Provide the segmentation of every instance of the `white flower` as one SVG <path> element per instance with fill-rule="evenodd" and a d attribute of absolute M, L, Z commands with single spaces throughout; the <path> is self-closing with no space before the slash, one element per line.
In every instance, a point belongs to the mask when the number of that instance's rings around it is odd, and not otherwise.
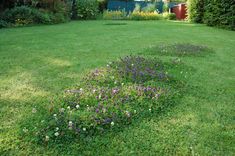
<path fill-rule="evenodd" d="M 93 93 L 97 92 L 96 91 L 96 89 L 93 89 Z"/>
<path fill-rule="evenodd" d="M 109 64 L 107 64 L 107 67 L 109 67 Z"/>
<path fill-rule="evenodd" d="M 150 107 L 149 109 L 150 113 L 152 110 Z"/>
<path fill-rule="evenodd" d="M 80 105 L 76 105 L 76 108 L 79 109 L 80 107 Z"/>
<path fill-rule="evenodd" d="M 59 129 L 60 128 L 56 127 L 55 131 L 58 131 Z"/>
<path fill-rule="evenodd" d="M 131 64 L 131 66 L 134 66 L 134 64 Z"/>
<path fill-rule="evenodd" d="M 59 132 L 55 132 L 54 134 L 56 137 L 59 136 Z"/>
<path fill-rule="evenodd" d="M 66 108 L 70 110 L 70 106 L 69 106 Z"/>
<path fill-rule="evenodd" d="M 49 138 L 51 137 L 47 136 L 45 137 L 45 141 L 49 141 Z"/>
<path fill-rule="evenodd" d="M 69 131 L 70 130 L 74 129 L 72 127 L 68 127 Z"/>
<path fill-rule="evenodd" d="M 125 83 L 121 83 L 122 87 L 124 84 Z"/>
<path fill-rule="evenodd" d="M 137 112 L 135 109 L 134 111 L 135 115 Z"/>
<path fill-rule="evenodd" d="M 99 94 L 99 99 L 101 99 L 101 94 Z"/>
<path fill-rule="evenodd" d="M 83 91 L 83 88 L 80 88 L 80 91 Z"/>
<path fill-rule="evenodd" d="M 23 129 L 24 134 L 25 133 L 29 132 L 28 131 L 28 130 L 25 126 Z"/>
<path fill-rule="evenodd" d="M 112 126 L 114 126 L 114 122 L 112 120 L 111 125 Z"/>
<path fill-rule="evenodd" d="M 86 128 L 83 128 L 83 131 L 86 131 Z"/>
<path fill-rule="evenodd" d="M 72 127 L 73 123 L 72 121 L 69 121 L 69 126 Z"/>
<path fill-rule="evenodd" d="M 66 110 L 63 108 L 61 108 L 60 111 L 62 113 Z"/>
<path fill-rule="evenodd" d="M 36 108 L 33 108 L 32 111 L 32 113 L 36 113 L 37 112 Z"/>
<path fill-rule="evenodd" d="M 117 84 L 117 81 L 115 81 L 114 84 Z"/>
<path fill-rule="evenodd" d="M 53 115 L 56 119 L 57 115 L 57 114 L 53 114 Z"/>

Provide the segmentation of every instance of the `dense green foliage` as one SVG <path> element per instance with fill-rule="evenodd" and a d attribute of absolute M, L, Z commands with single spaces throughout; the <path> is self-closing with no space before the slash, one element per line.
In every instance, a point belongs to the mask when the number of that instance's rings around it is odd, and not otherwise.
<path fill-rule="evenodd" d="M 234 155 L 234 100 L 235 90 L 234 85 L 235 77 L 234 54 L 235 48 L 235 32 L 215 29 L 201 25 L 182 22 L 160 21 L 100 21 L 75 21 L 64 24 L 45 26 L 39 26 L 0 30 L 0 123 L 0 155 L 82 155 L 211 155 Z M 171 68 L 165 68 L 169 75 L 175 75 L 180 80 L 184 80 L 187 84 L 182 98 L 170 107 L 157 111 L 152 109 L 152 114 L 148 111 L 140 115 L 144 117 L 133 121 L 120 129 L 114 129 L 103 134 L 86 138 L 82 140 L 78 139 L 69 144 L 59 143 L 41 145 L 30 143 L 20 136 L 18 132 L 23 130 L 18 126 L 32 115 L 40 114 L 44 118 L 43 112 L 56 110 L 55 108 L 62 105 L 61 101 L 64 91 L 79 88 L 78 84 L 87 72 L 96 68 L 105 67 L 109 62 L 130 54 L 138 54 L 147 55 L 146 48 L 166 44 L 174 44 L 176 41 L 180 43 L 189 43 L 195 45 L 203 45 L 213 49 L 215 53 L 201 57 L 170 55 L 155 55 L 164 62 L 176 62 Z M 105 25 L 108 23 L 127 23 L 124 25 Z M 37 109 L 37 113 L 32 113 L 33 108 Z M 36 121 L 26 120 L 30 124 Z"/>
<path fill-rule="evenodd" d="M 21 7 L 16 7 L 12 9 L 8 10 L 5 11 L 2 16 L 2 19 L 7 22 L 13 24 L 17 26 L 20 25 L 27 25 L 35 23 L 36 24 L 48 24 L 51 22 L 51 18 L 49 15 L 49 14 L 44 13 L 36 9 L 31 8 L 26 6 L 19 6 Z"/>
<path fill-rule="evenodd" d="M 173 13 L 164 12 L 162 15 L 164 19 L 171 20 L 176 20 L 176 15 L 177 14 Z"/>
<path fill-rule="evenodd" d="M 198 23 L 202 23 L 203 22 L 204 10 L 204 1 L 206 0 L 189 0 L 187 1 L 188 17 L 189 21 Z"/>
<path fill-rule="evenodd" d="M 210 26 L 215 26 L 227 28 L 234 30 L 235 30 L 235 1 L 233 0 L 212 0 L 214 1 L 208 0 L 188 0 L 188 19 L 193 22 L 201 23 L 205 23 Z"/>
<path fill-rule="evenodd" d="M 205 8 L 204 19 L 203 17 L 204 23 L 205 23 L 210 26 L 215 26 L 227 28 L 234 30 L 235 30 L 235 1 L 233 0 L 216 0 L 212 1 L 206 0 L 205 3 Z"/>
<path fill-rule="evenodd" d="M 62 23 L 67 21 L 70 19 L 70 15 L 71 7 L 69 2 L 66 3 L 61 1 L 55 1 L 53 6 L 54 7 L 50 9 L 36 8 L 35 7 L 26 5 L 16 6 L 10 9 L 6 9 L 1 15 L 1 19 L 8 23 L 7 27 L 8 26 L 20 26 L 36 24 L 51 24 Z"/>
<path fill-rule="evenodd" d="M 98 13 L 98 4 L 97 0 L 76 0 L 77 8 L 77 13 L 78 19 L 95 19 L 97 17 Z"/>
<path fill-rule="evenodd" d="M 0 28 L 4 28 L 8 26 L 8 24 L 5 20 L 1 19 L 0 20 Z"/>

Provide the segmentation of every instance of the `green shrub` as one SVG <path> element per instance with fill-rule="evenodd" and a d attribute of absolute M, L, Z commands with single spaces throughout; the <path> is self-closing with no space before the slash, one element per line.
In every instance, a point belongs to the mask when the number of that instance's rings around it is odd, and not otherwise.
<path fill-rule="evenodd" d="M 3 14 L 3 19 L 8 22 L 10 23 L 17 24 L 28 24 L 33 23 L 34 15 L 34 14 L 36 11 L 34 12 L 32 8 L 25 6 L 19 6 L 21 7 L 16 7 L 12 9 L 8 10 L 6 10 Z"/>
<path fill-rule="evenodd" d="M 165 2 L 163 6 L 163 11 L 165 12 L 169 12 L 169 2 Z"/>
<path fill-rule="evenodd" d="M 215 26 L 219 27 L 228 28 L 232 30 L 235 30 L 235 1 L 233 0 L 188 0 L 187 6 L 188 8 L 188 17 L 189 21 L 190 21 L 198 23 L 205 23 L 210 26 Z"/>
<path fill-rule="evenodd" d="M 12 9 L 8 10 L 6 10 L 3 14 L 3 18 L 6 22 L 14 24 L 16 26 L 26 25 L 33 24 L 49 24 L 51 21 L 49 15 L 40 11 L 36 9 L 31 8 L 26 6 L 19 6 L 21 7 L 16 7 Z"/>
<path fill-rule="evenodd" d="M 107 8 L 108 0 L 96 0 L 98 1 L 99 11 L 101 13 L 103 13 L 106 9 L 107 11 Z"/>
<path fill-rule="evenodd" d="M 163 14 L 163 18 L 169 20 L 176 20 L 176 16 L 175 13 L 171 13 L 165 12 Z"/>
<path fill-rule="evenodd" d="M 204 5 L 204 0 L 188 0 L 187 3 L 187 8 L 188 20 L 192 22 L 201 23 L 203 22 L 204 10 L 205 10 Z"/>
<path fill-rule="evenodd" d="M 235 30 L 235 2 L 232 0 L 216 0 L 212 1 L 206 1 L 205 7 L 204 22 L 205 23 L 210 26 L 215 26 L 227 28 L 234 30 Z"/>
<path fill-rule="evenodd" d="M 117 20 L 126 19 L 126 17 L 127 13 L 123 10 L 124 11 L 110 11 L 106 10 L 108 11 L 104 11 L 103 15 L 103 19 L 110 20 Z"/>
<path fill-rule="evenodd" d="M 134 10 L 132 11 L 135 12 L 141 12 L 141 8 L 140 4 L 136 3 L 135 6 Z"/>
<path fill-rule="evenodd" d="M 98 2 L 95 0 L 78 0 L 76 1 L 77 5 L 77 15 L 78 19 L 95 19 L 97 17 L 98 13 Z"/>
<path fill-rule="evenodd" d="M 51 14 L 49 15 L 51 19 L 51 23 L 56 24 L 60 23 L 64 23 L 68 21 L 69 20 L 66 16 L 65 17 L 63 13 L 53 13 L 55 14 Z"/>
<path fill-rule="evenodd" d="M 154 3 L 152 4 L 147 4 L 147 6 L 142 9 L 143 12 L 152 13 L 156 11 L 156 4 Z"/>
<path fill-rule="evenodd" d="M 0 19 L 0 29 L 3 28 L 7 27 L 8 25 L 9 24 L 5 21 Z"/>

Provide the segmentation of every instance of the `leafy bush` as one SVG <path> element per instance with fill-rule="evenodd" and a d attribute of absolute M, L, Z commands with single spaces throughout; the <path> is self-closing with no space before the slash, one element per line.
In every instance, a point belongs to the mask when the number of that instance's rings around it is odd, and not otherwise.
<path fill-rule="evenodd" d="M 98 13 L 98 2 L 95 0 L 78 0 L 76 1 L 77 5 L 77 15 L 79 19 L 95 19 L 97 17 Z"/>
<path fill-rule="evenodd" d="M 232 0 L 216 0 L 214 1 L 206 1 L 205 3 L 205 7 L 204 20 L 203 18 L 204 23 L 205 23 L 210 26 L 215 26 L 227 28 L 234 30 L 235 30 L 235 2 Z"/>
<path fill-rule="evenodd" d="M 187 2 L 188 20 L 192 22 L 201 23 L 203 22 L 204 10 L 205 10 L 204 7 L 204 0 L 188 0 Z"/>
<path fill-rule="evenodd" d="M 139 118 L 148 116 L 167 105 L 167 100 L 171 98 L 174 94 L 173 90 L 169 90 L 169 88 L 165 86 L 159 86 L 158 80 L 162 78 L 159 72 L 165 73 L 160 62 L 154 59 L 145 58 L 137 56 L 127 56 L 117 61 L 109 63 L 106 68 L 95 69 L 84 76 L 78 87 L 76 89 L 68 90 L 64 93 L 64 98 L 59 100 L 57 104 L 51 107 L 48 112 L 45 112 L 39 108 L 33 108 L 32 112 L 35 116 L 23 124 L 21 132 L 24 138 L 28 138 L 32 141 L 39 143 L 57 142 L 59 141 L 68 142 L 89 136 L 102 133 L 110 129 L 114 129 L 124 125 L 129 124 L 134 120 Z M 141 84 L 137 84 L 134 82 L 142 82 Z M 136 75 L 136 79 L 132 77 Z M 148 79 L 144 78 L 145 75 Z M 36 123 L 32 123 L 33 120 Z"/>
<path fill-rule="evenodd" d="M 107 11 L 107 8 L 108 0 L 97 0 L 98 2 L 99 8 L 99 12 L 103 13 L 106 9 Z"/>
<path fill-rule="evenodd" d="M 0 29 L 3 28 L 7 27 L 8 25 L 9 24 L 5 21 L 0 19 Z"/>
<path fill-rule="evenodd" d="M 122 11 L 110 11 L 106 10 L 108 11 L 104 11 L 103 15 L 103 19 L 110 20 L 116 20 L 125 19 L 127 14 L 124 10 Z"/>
<path fill-rule="evenodd" d="M 141 8 L 140 4 L 136 3 L 135 6 L 134 10 L 132 11 L 135 12 L 141 12 Z"/>
<path fill-rule="evenodd" d="M 164 2 L 163 9 L 164 12 L 169 12 L 169 2 Z"/>
<path fill-rule="evenodd" d="M 12 9 L 8 10 L 6 10 L 3 14 L 3 19 L 8 22 L 10 23 L 17 24 L 29 24 L 33 23 L 34 15 L 34 14 L 36 11 L 34 12 L 32 8 L 25 6 L 19 6 L 21 7 L 16 7 Z"/>
<path fill-rule="evenodd" d="M 162 16 L 156 12 L 134 12 L 130 14 L 129 19 L 134 20 L 160 20 Z"/>
<path fill-rule="evenodd" d="M 50 12 L 45 10 L 32 8 L 27 6 L 18 6 L 20 7 L 16 7 L 9 10 L 7 10 L 3 13 L 2 17 L 5 21 L 14 25 L 15 26 L 20 26 L 34 24 L 53 24 L 60 23 L 68 21 L 69 17 L 68 16 L 68 12 L 65 11 L 64 8 L 61 10 L 60 11 L 61 7 L 59 6 L 55 7 L 55 12 Z"/>
<path fill-rule="evenodd" d="M 165 12 L 163 14 L 163 18 L 169 20 L 176 20 L 176 16 L 175 13 L 171 13 Z"/>
<path fill-rule="evenodd" d="M 156 12 L 156 5 L 154 2 L 153 4 L 149 3 L 150 4 L 146 4 L 148 5 L 141 10 L 144 12 L 151 13 Z"/>
<path fill-rule="evenodd" d="M 232 30 L 235 30 L 235 4 L 234 0 L 212 0 L 214 1 L 208 0 L 189 0 L 187 4 L 188 10 L 188 17 L 189 21 L 200 23 L 205 23 L 210 26 L 216 26 L 226 28 L 228 28 Z"/>

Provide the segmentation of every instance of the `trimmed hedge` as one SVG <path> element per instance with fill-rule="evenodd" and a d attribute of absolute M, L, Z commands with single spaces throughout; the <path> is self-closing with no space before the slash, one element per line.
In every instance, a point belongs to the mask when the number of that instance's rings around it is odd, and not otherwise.
<path fill-rule="evenodd" d="M 191 22 L 201 23 L 203 22 L 204 10 L 204 0 L 189 0 L 187 1 L 188 15 L 188 20 Z"/>
<path fill-rule="evenodd" d="M 214 26 L 231 29 L 231 30 L 235 30 L 235 1 L 233 0 L 188 0 L 187 4 L 188 10 L 188 20 L 193 22 L 200 23 L 204 23 L 210 26 Z"/>
<path fill-rule="evenodd" d="M 233 0 L 216 0 L 210 1 L 212 0 L 207 0 L 206 3 L 205 7 L 205 11 L 203 19 L 204 23 L 205 23 L 210 26 L 215 26 L 232 29 L 233 30 L 235 30 L 235 1 Z"/>

